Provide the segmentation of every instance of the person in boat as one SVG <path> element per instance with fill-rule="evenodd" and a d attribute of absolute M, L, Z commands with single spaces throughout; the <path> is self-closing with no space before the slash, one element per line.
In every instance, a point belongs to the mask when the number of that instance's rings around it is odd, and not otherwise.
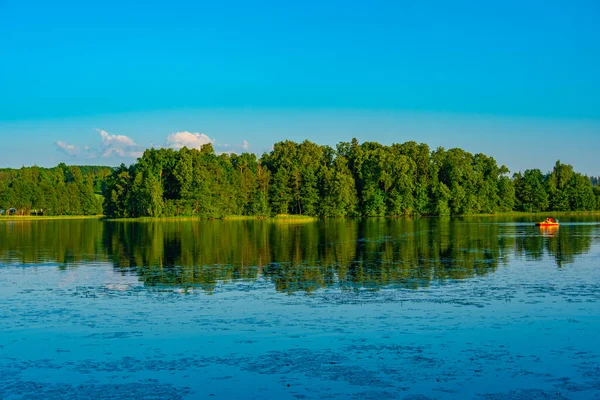
<path fill-rule="evenodd" d="M 536 223 L 537 226 L 558 226 L 558 224 L 559 224 L 557 220 L 551 217 L 548 218 L 547 218 L 542 222 Z"/>

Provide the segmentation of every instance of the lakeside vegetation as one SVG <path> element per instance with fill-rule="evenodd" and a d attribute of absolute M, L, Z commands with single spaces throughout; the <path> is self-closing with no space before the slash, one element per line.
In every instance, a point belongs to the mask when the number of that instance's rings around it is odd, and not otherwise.
<path fill-rule="evenodd" d="M 250 153 L 217 155 L 210 143 L 198 150 L 148 149 L 137 162 L 129 166 L 122 165 L 116 168 L 67 166 L 63 164 L 49 169 L 34 167 L 16 170 L 0 169 L 0 209 L 6 213 L 56 215 L 96 215 L 102 213 L 109 218 L 165 217 L 222 218 L 267 218 L 285 214 L 287 219 L 310 217 L 356 217 L 493 214 L 517 212 L 552 212 L 591 211 L 600 209 L 600 188 L 592 185 L 593 179 L 576 172 L 573 167 L 557 161 L 552 171 L 544 173 L 538 168 L 510 175 L 510 171 L 491 157 L 480 153 L 474 154 L 456 148 L 447 150 L 440 148 L 433 151 L 425 144 L 410 142 L 385 146 L 375 142 L 360 143 L 354 139 L 350 142 L 341 142 L 334 148 L 306 141 L 299 143 L 288 141 L 276 143 L 272 151 L 259 157 Z"/>
<path fill-rule="evenodd" d="M 112 173 L 112 169 L 108 167 L 86 166 L 68 166 L 62 163 L 52 168 L 44 168 L 36 166 L 17 169 L 0 169 L 0 213 L 4 216 L 27 216 L 31 215 L 48 217 L 49 216 L 92 216 L 102 214 L 102 186 L 108 176 Z"/>
<path fill-rule="evenodd" d="M 433 151 L 425 144 L 410 142 L 388 146 L 373 142 L 359 143 L 355 140 L 340 143 L 334 148 L 306 141 L 299 143 L 288 141 L 276 143 L 272 151 L 258 158 L 252 153 L 216 155 L 210 143 L 197 150 L 147 149 L 135 165 L 118 167 L 108 179 L 104 191 L 104 211 L 107 216 L 120 217 L 197 216 L 203 218 L 222 218 L 229 215 L 266 217 L 281 214 L 321 217 L 367 217 L 423 215 L 456 215 L 521 211 L 591 211 L 599 208 L 600 191 L 595 192 L 590 179 L 574 171 L 571 166 L 557 162 L 552 171 L 544 175 L 538 168 L 509 176 L 509 170 L 484 154 L 472 154 L 461 149 L 437 149 Z"/>
<path fill-rule="evenodd" d="M 25 222 L 30 221 L 61 220 L 74 220 L 95 219 L 107 221 L 135 222 L 180 221 L 200 221 L 205 219 L 199 217 L 185 216 L 163 217 L 107 218 L 103 215 L 70 215 L 56 216 L 34 215 L 0 215 L 0 222 L 5 221 L 10 221 L 14 222 L 19 221 Z M 231 215 L 220 218 L 218 220 L 229 221 L 250 221 L 255 220 L 279 223 L 308 223 L 317 221 L 321 218 L 300 215 L 267 217 Z M 533 212 L 511 211 L 486 214 L 484 213 L 474 214 L 456 215 L 453 217 L 491 217 L 499 219 L 506 217 L 531 217 L 533 221 L 537 221 L 540 217 L 549 215 L 547 211 Z M 593 211 L 552 211 L 552 216 L 556 217 L 577 216 L 600 216 L 600 210 Z M 406 217 L 429 217 L 427 216 L 403 216 Z M 349 218 L 347 217 L 328 217 L 331 218 Z"/>
<path fill-rule="evenodd" d="M 52 220 L 70 220 L 93 219 L 100 219 L 104 217 L 101 215 L 64 215 L 60 216 L 42 215 L 0 215 L 0 221 L 29 221 Z"/>
<path fill-rule="evenodd" d="M 278 215 L 271 217 L 250 216 L 236 215 L 229 215 L 218 219 L 220 220 L 235 221 L 264 220 L 263 221 L 280 223 L 293 222 L 313 222 L 319 219 L 314 217 L 299 215 Z M 204 219 L 197 216 L 175 216 L 167 217 L 163 216 L 155 217 L 139 217 L 117 218 L 108 218 L 101 216 L 96 217 L 101 218 L 106 221 L 137 222 L 176 221 L 198 221 Z M 36 219 L 36 217 L 32 217 L 29 219 Z M 51 217 L 54 218 L 62 218 L 60 217 Z M 81 218 L 86 218 L 85 216 Z"/>

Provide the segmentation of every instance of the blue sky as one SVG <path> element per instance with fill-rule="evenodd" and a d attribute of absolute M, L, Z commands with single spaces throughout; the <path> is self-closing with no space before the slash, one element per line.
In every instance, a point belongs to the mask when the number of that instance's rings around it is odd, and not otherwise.
<path fill-rule="evenodd" d="M 144 147 L 194 145 L 212 141 L 218 151 L 267 151 L 275 141 L 308 139 L 330 145 L 356 137 L 388 144 L 410 140 L 489 154 L 514 171 L 527 168 L 550 169 L 557 158 L 588 174 L 600 175 L 594 149 L 600 148 L 600 4 L 596 1 L 508 1 L 498 2 L 460 1 L 374 1 L 364 2 L 332 1 L 275 2 L 107 1 L 94 3 L 75 1 L 0 1 L 0 141 L 0 166 L 74 164 L 130 164 Z"/>

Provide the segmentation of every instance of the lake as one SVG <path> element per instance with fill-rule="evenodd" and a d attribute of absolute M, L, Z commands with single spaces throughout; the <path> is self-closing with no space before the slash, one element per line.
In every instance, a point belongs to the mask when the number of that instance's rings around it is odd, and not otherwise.
<path fill-rule="evenodd" d="M 479 399 L 600 399 L 600 217 L 563 217 L 559 229 L 535 228 L 532 218 L 482 218 L 334 219 L 299 223 L 263 221 L 184 221 L 116 222 L 92 220 L 0 221 L 0 399 L 128 398 L 147 399 L 242 398 Z"/>

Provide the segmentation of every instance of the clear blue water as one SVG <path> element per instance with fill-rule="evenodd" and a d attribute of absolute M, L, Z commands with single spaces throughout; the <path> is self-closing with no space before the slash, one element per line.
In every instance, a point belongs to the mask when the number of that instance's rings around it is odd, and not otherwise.
<path fill-rule="evenodd" d="M 592 217 L 565 218 L 558 231 L 541 230 L 525 220 L 496 219 L 331 221 L 281 226 L 264 222 L 113 223 L 94 221 L 3 222 L 0 232 L 0 399 L 128 398 L 145 399 L 253 398 L 550 399 L 600 399 L 600 223 Z"/>

